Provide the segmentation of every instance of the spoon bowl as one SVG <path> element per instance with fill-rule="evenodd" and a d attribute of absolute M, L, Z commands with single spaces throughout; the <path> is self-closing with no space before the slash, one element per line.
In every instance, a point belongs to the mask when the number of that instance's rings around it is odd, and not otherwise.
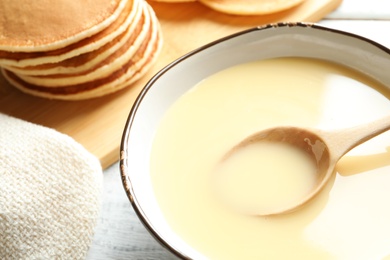
<path fill-rule="evenodd" d="M 268 210 L 259 209 L 255 214 L 261 216 L 268 216 L 288 213 L 296 210 L 308 203 L 311 200 L 324 188 L 334 173 L 337 162 L 348 152 L 355 147 L 390 129 L 390 115 L 372 122 L 346 129 L 330 131 L 325 131 L 318 129 L 305 128 L 292 126 L 284 126 L 271 128 L 260 131 L 244 139 L 227 153 L 221 161 L 224 161 L 241 149 L 249 145 L 260 142 L 265 142 L 282 143 L 287 144 L 305 152 L 315 164 L 315 171 L 314 171 L 316 182 L 310 191 L 301 199 L 286 206 L 280 206 L 276 205 L 272 210 Z"/>

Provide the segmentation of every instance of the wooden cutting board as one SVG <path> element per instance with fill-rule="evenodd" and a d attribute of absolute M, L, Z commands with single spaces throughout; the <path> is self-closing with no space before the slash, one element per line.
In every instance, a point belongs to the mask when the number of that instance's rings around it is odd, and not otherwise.
<path fill-rule="evenodd" d="M 340 4 L 342 0 L 306 0 L 304 3 L 292 9 L 276 14 L 264 16 L 236 16 L 219 13 L 208 8 L 197 2 L 177 3 L 150 2 L 156 13 L 161 24 L 164 40 L 164 47 L 157 63 L 149 73 L 134 85 L 129 88 L 105 97 L 83 101 L 63 101 L 49 100 L 33 97 L 22 93 L 7 84 L 4 79 L 0 77 L 0 112 L 25 120 L 55 129 L 72 137 L 100 159 L 103 168 L 107 167 L 118 160 L 120 143 L 124 126 L 133 103 L 141 89 L 156 72 L 172 61 L 188 52 L 209 42 L 236 32 L 259 25 L 277 22 L 295 22 L 299 21 L 316 22 L 333 10 Z"/>

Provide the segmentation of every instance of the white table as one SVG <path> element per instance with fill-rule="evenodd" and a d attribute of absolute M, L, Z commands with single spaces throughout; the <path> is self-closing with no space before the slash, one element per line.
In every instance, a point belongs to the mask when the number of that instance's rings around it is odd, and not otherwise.
<path fill-rule="evenodd" d="M 104 189 L 102 211 L 99 219 L 94 238 L 87 259 L 99 260 L 118 259 L 167 260 L 169 259 L 178 259 L 160 245 L 148 232 L 139 220 L 132 208 L 122 186 L 119 170 L 119 163 L 115 163 L 104 172 Z M 347 31 L 358 34 L 376 41 L 390 48 L 390 0 L 344 0 L 341 6 L 334 12 L 321 21 L 320 24 L 330 27 Z"/>

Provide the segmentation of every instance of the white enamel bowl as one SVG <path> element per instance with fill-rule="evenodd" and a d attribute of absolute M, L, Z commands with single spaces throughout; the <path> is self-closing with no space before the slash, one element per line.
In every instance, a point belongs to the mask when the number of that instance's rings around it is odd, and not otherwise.
<path fill-rule="evenodd" d="M 126 192 L 132 205 L 142 222 L 155 238 L 177 256 L 186 259 L 199 259 L 203 257 L 183 241 L 170 229 L 160 211 L 153 193 L 149 172 L 149 159 L 154 135 L 160 120 L 168 108 L 182 95 L 203 79 L 223 69 L 238 64 L 263 59 L 294 56 L 318 58 L 342 64 L 369 75 L 385 85 L 390 82 L 390 74 L 385 68 L 390 68 L 390 50 L 381 45 L 363 37 L 313 24 L 297 23 L 283 23 L 254 28 L 221 39 L 195 50 L 170 64 L 154 76 L 147 84 L 140 94 L 131 111 L 125 128 L 121 145 L 121 157 L 120 164 L 123 183 Z"/>

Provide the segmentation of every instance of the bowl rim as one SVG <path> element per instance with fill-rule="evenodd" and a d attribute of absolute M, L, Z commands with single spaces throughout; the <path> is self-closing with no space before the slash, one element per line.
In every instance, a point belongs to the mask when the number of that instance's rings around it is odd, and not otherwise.
<path fill-rule="evenodd" d="M 372 45 L 390 55 L 390 49 L 387 47 L 375 41 L 363 36 L 349 32 L 309 22 L 277 22 L 254 27 L 237 32 L 210 42 L 191 51 L 174 60 L 161 69 L 151 77 L 142 89 L 134 102 L 127 118 L 122 136 L 120 147 L 120 160 L 119 158 L 120 173 L 123 187 L 130 202 L 134 210 L 141 222 L 148 231 L 155 239 L 158 242 L 176 256 L 182 259 L 191 259 L 191 258 L 167 242 L 152 225 L 137 199 L 133 189 L 132 182 L 128 174 L 128 167 L 126 161 L 128 157 L 126 153 L 128 149 L 128 140 L 134 119 L 137 113 L 139 107 L 149 90 L 153 87 L 154 83 L 168 71 L 190 57 L 211 47 L 218 44 L 244 35 L 249 33 L 276 28 L 291 27 L 299 27 L 315 29 L 354 38 Z"/>

